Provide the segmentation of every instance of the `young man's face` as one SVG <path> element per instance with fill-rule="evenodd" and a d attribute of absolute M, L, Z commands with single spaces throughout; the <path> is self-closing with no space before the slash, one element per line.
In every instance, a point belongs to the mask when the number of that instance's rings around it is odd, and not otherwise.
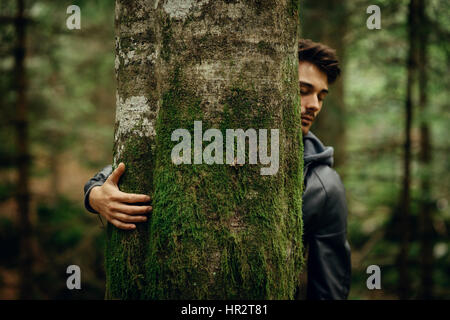
<path fill-rule="evenodd" d="M 306 61 L 299 61 L 299 81 L 301 100 L 301 126 L 303 135 L 307 134 L 312 124 L 320 111 L 322 107 L 323 101 L 328 92 L 328 82 L 327 75 L 318 68 L 318 67 L 311 63 Z"/>

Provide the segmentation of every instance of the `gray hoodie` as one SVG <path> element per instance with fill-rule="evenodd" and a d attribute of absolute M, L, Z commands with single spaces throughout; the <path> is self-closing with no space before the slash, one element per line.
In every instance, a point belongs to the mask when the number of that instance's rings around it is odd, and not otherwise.
<path fill-rule="evenodd" d="M 304 149 L 304 166 L 309 165 L 313 162 L 319 163 L 327 165 L 331 167 L 333 166 L 333 157 L 334 151 L 333 147 L 328 146 L 324 146 L 320 140 L 310 131 L 303 137 Z"/>
<path fill-rule="evenodd" d="M 303 201 L 304 243 L 308 250 L 308 270 L 307 299 L 346 299 L 350 288 L 351 263 L 350 258 L 350 247 L 346 239 L 347 219 L 347 208 L 344 187 L 339 176 L 333 168 L 333 148 L 324 146 L 320 140 L 310 131 L 303 139 L 304 147 L 304 186 Z"/>

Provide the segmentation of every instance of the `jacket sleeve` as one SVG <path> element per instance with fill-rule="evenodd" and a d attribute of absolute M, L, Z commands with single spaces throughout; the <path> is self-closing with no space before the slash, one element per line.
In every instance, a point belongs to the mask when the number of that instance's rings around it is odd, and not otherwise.
<path fill-rule="evenodd" d="M 344 187 L 339 177 L 335 171 L 328 167 L 329 171 L 326 175 L 319 176 L 326 193 L 325 201 L 323 208 L 318 217 L 316 229 L 309 236 L 307 300 L 336 300 L 347 299 L 350 287 L 351 271 L 350 247 L 347 238 L 347 208 Z"/>
<path fill-rule="evenodd" d="M 108 165 L 96 174 L 85 184 L 84 189 L 84 205 L 86 209 L 90 212 L 95 213 L 99 213 L 93 209 L 90 205 L 89 202 L 89 198 L 90 192 L 94 186 L 102 186 L 112 172 L 112 166 Z"/>

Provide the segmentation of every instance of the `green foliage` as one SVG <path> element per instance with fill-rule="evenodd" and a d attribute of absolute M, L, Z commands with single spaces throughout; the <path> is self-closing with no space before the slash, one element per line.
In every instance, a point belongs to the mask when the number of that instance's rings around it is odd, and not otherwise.
<path fill-rule="evenodd" d="M 35 237 L 38 241 L 39 247 L 45 249 L 40 252 L 40 260 L 45 263 L 42 267 L 36 268 L 34 276 L 35 280 L 36 298 L 53 297 L 60 299 L 102 299 L 104 288 L 103 260 L 102 249 L 105 245 L 103 232 L 96 217 L 87 215 L 82 207 L 63 197 L 59 197 L 53 204 L 41 203 L 37 207 L 38 223 L 35 228 Z M 77 290 L 71 291 L 67 290 L 66 283 L 67 276 L 65 272 L 67 267 L 73 264 L 80 266 L 82 273 L 83 292 Z M 93 243 L 97 245 L 96 250 L 92 250 Z M 52 283 L 51 287 L 47 283 Z"/>
<path fill-rule="evenodd" d="M 331 116 L 330 126 L 345 124 L 345 145 L 334 145 L 335 150 L 345 148 L 346 156 L 342 165 L 337 169 L 344 181 L 349 204 L 348 233 L 354 259 L 350 299 L 396 299 L 398 271 L 395 260 L 400 246 L 399 221 L 398 217 L 403 162 L 404 129 L 408 42 L 407 24 L 408 0 L 397 1 L 385 0 L 374 3 L 381 7 L 382 30 L 368 30 L 366 26 L 366 10 L 369 5 L 367 1 L 324 1 L 303 1 L 302 6 L 303 36 L 330 45 L 341 43 L 341 48 L 337 53 L 343 61 L 343 76 L 345 117 L 333 117 L 336 103 L 330 104 L 331 96 L 326 99 L 320 117 Z M 450 278 L 444 270 L 448 269 L 449 253 L 447 230 L 450 224 L 450 208 L 447 203 L 450 196 L 450 172 L 447 157 L 449 147 L 447 133 L 450 122 L 448 88 L 450 84 L 447 69 L 450 54 L 448 37 L 450 33 L 448 18 L 449 6 L 448 0 L 425 1 L 427 15 L 430 20 L 428 54 L 428 105 L 425 111 L 420 105 L 414 110 L 413 137 L 411 219 L 411 246 L 408 260 L 411 273 L 411 298 L 417 297 L 421 275 L 419 269 L 421 255 L 420 250 L 419 221 L 421 194 L 420 179 L 425 173 L 430 177 L 431 187 L 427 200 L 432 208 L 433 232 L 431 238 L 434 253 L 433 272 L 435 298 L 449 298 L 448 284 Z M 417 162 L 420 148 L 420 125 L 424 120 L 429 124 L 432 140 L 432 163 L 425 169 Z M 366 267 L 372 264 L 380 265 L 382 272 L 382 292 L 369 291 L 366 287 Z M 332 127 L 316 130 L 313 126 L 313 132 L 319 136 L 326 136 Z M 417 87 L 415 86 L 413 100 L 418 101 Z M 330 87 L 330 93 L 337 89 L 334 85 Z M 325 23 L 317 24 L 319 17 Z M 414 26 L 419 30 L 425 26 Z"/>
<path fill-rule="evenodd" d="M 69 152 L 71 159 L 79 159 L 82 164 L 93 165 L 97 168 L 110 158 L 114 101 L 114 72 L 113 27 L 114 3 L 110 1 L 75 1 L 71 2 L 39 1 L 26 1 L 26 14 L 32 21 L 27 29 L 26 60 L 28 117 L 31 158 L 30 170 L 32 191 L 31 219 L 33 223 L 33 298 L 76 299 L 103 298 L 104 286 L 103 255 L 104 240 L 96 217 L 87 215 L 84 209 L 66 197 L 58 198 L 56 194 L 62 193 L 61 185 L 53 185 L 49 195 L 45 184 L 49 181 L 65 181 L 79 173 L 66 170 L 60 158 Z M 15 129 L 16 103 L 14 60 L 13 56 L 16 39 L 14 24 L 0 24 L 0 103 L 2 107 L 0 121 L 0 176 L 1 180 L 0 191 L 0 281 L 8 277 L 5 287 L 0 285 L 0 296 L 16 291 L 19 285 L 15 279 L 19 264 L 19 250 L 20 230 L 15 213 L 14 198 L 16 191 L 17 142 Z M 79 264 L 83 273 L 83 292 L 68 291 L 66 287 L 66 267 L 72 264 Z M 81 6 L 82 30 L 68 31 L 65 25 L 67 7 L 73 3 Z M 12 17 L 16 16 L 16 1 L 1 1 L 0 6 L 0 17 Z M 71 198 L 82 185 L 70 186 L 64 190 Z"/>

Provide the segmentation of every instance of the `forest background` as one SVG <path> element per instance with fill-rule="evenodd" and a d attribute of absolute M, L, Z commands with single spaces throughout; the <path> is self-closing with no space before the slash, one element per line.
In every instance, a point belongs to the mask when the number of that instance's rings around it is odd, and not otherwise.
<path fill-rule="evenodd" d="M 302 37 L 322 42 L 336 49 L 342 63 L 343 77 L 331 87 L 322 112 L 312 130 L 324 143 L 335 147 L 335 166 L 345 185 L 349 207 L 348 236 L 352 251 L 352 284 L 349 299 L 450 299 L 450 259 L 448 234 L 450 226 L 450 173 L 448 128 L 450 124 L 449 94 L 450 26 L 450 2 L 443 0 L 340 0 L 302 0 L 300 16 Z M 0 299 L 103 299 L 105 286 L 104 263 L 105 229 L 98 217 L 85 211 L 83 204 L 83 186 L 99 169 L 112 162 L 115 109 L 114 48 L 114 2 L 109 0 L 82 1 L 6 0 L 0 4 Z M 68 290 L 66 268 L 74 264 L 80 266 L 82 273 L 82 290 Z M 66 8 L 73 4 L 81 7 L 81 30 L 68 30 Z M 381 270 L 381 290 L 368 290 L 366 268 L 377 264 Z M 366 10 L 372 4 L 381 8 L 381 29 L 369 30 L 366 24 L 369 15 Z"/>

